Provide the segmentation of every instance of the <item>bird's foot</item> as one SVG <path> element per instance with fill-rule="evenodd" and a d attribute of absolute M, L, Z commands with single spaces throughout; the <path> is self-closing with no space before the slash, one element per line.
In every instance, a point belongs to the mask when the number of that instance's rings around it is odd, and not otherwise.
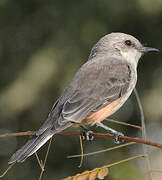
<path fill-rule="evenodd" d="M 82 140 L 92 141 L 94 138 L 93 134 L 92 136 L 93 132 L 94 131 L 82 131 Z"/>
<path fill-rule="evenodd" d="M 82 125 L 80 126 L 82 129 L 82 140 L 92 141 L 94 138 L 93 134 L 92 136 L 93 132 L 94 131 L 89 130 L 86 126 Z"/>
<path fill-rule="evenodd" d="M 120 144 L 124 142 L 124 140 L 120 139 L 120 136 L 124 136 L 124 134 L 120 132 L 118 132 L 114 134 L 114 143 L 116 144 Z"/>
<path fill-rule="evenodd" d="M 105 130 L 110 132 L 110 135 L 111 133 L 114 137 L 114 142 L 117 144 L 123 143 L 124 141 L 125 140 L 121 140 L 120 137 L 120 136 L 124 136 L 124 134 L 113 129 L 101 123 L 96 123 L 97 126 L 102 128 L 105 129 Z"/>

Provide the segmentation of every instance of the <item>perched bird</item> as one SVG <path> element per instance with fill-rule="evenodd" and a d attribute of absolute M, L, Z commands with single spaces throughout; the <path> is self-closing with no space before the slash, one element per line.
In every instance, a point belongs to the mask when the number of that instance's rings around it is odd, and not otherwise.
<path fill-rule="evenodd" d="M 105 118 L 110 116 L 115 112 L 123 105 L 130 95 L 135 87 L 137 79 L 137 65 L 140 58 L 145 52 L 152 51 L 158 51 L 158 49 L 143 46 L 137 39 L 130 35 L 122 33 L 111 33 L 103 37 L 93 46 L 87 62 L 81 66 L 81 67 L 76 73 L 65 89 L 62 94 L 54 104 L 49 114 L 47 119 L 36 133 L 23 147 L 13 154 L 8 163 L 11 164 L 17 162 L 22 162 L 38 150 L 43 145 L 55 134 L 75 124 L 82 126 L 85 125 L 95 125 L 102 127 L 107 130 L 115 136 L 123 135 L 122 134 L 101 123 Z"/>

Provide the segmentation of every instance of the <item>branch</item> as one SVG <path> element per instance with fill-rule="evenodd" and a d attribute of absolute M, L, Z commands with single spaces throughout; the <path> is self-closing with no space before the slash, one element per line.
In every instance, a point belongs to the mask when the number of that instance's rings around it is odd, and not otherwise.
<path fill-rule="evenodd" d="M 144 144 L 156 147 L 162 149 L 162 144 L 159 144 L 154 142 L 146 141 L 142 139 L 138 138 L 134 138 L 126 136 L 119 136 L 120 139 L 126 141 L 130 142 L 134 142 L 142 144 Z M 28 136 L 35 135 L 36 132 L 34 131 L 28 131 L 26 132 L 10 133 L 8 133 L 0 135 L 0 138 L 3 138 L 17 136 Z M 92 136 L 100 138 L 112 138 L 113 140 L 114 136 L 111 134 L 105 133 L 107 134 L 99 133 L 91 133 Z M 63 135 L 70 135 L 81 136 L 82 134 L 81 132 L 73 131 L 62 131 L 64 132 L 60 132 L 56 134 Z"/>

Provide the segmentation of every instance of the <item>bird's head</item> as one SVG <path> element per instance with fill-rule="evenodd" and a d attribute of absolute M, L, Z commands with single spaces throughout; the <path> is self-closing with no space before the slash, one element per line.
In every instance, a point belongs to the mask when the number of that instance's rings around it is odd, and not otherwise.
<path fill-rule="evenodd" d="M 96 45 L 92 48 L 91 54 L 94 55 L 104 55 L 102 54 L 109 55 L 119 57 L 124 60 L 126 60 L 130 63 L 137 65 L 138 62 L 141 56 L 145 53 L 152 51 L 159 51 L 158 49 L 149 47 L 145 47 L 141 44 L 139 40 L 132 36 L 127 34 L 121 33 L 113 33 L 109 34 L 100 39 Z"/>

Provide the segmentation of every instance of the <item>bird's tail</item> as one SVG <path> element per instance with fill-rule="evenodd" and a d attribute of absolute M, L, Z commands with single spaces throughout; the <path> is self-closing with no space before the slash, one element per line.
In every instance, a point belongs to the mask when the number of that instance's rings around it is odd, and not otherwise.
<path fill-rule="evenodd" d="M 27 158 L 33 154 L 42 146 L 55 134 L 58 132 L 62 131 L 67 128 L 71 126 L 71 123 L 68 123 L 61 126 L 57 127 L 57 130 L 46 129 L 46 130 L 41 129 L 36 132 L 36 136 L 35 134 L 30 140 L 28 140 L 26 144 L 13 154 L 9 161 L 8 160 L 8 164 L 12 164 L 18 162 L 22 162 L 26 160 Z"/>
<path fill-rule="evenodd" d="M 46 131 L 45 131 L 40 135 L 39 136 L 35 135 L 28 141 L 27 142 L 25 145 L 13 154 L 8 163 L 9 164 L 11 164 L 17 162 L 21 162 L 26 161 L 24 160 L 33 154 L 42 146 L 55 134 L 48 130 Z"/>

